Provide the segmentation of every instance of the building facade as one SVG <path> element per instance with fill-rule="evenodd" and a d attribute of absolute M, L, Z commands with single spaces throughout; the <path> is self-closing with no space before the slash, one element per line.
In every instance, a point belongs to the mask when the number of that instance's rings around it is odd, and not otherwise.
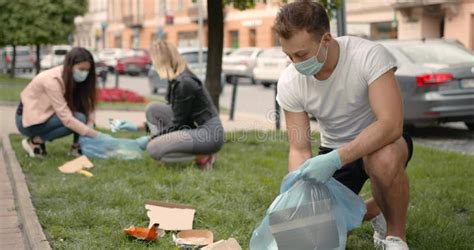
<path fill-rule="evenodd" d="M 143 48 L 148 49 L 156 38 L 166 39 L 178 47 L 197 47 L 199 43 L 199 29 L 198 22 L 200 13 L 203 19 L 203 27 L 202 46 L 207 47 L 207 0 L 90 0 L 89 13 L 76 19 L 77 31 L 75 39 L 77 45 L 93 48 L 109 47 L 126 48 Z M 443 37 L 457 40 L 470 49 L 474 49 L 474 0 L 346 0 L 347 33 L 373 39 L 409 39 L 438 38 Z M 273 29 L 274 20 L 282 4 L 280 0 L 256 0 L 255 8 L 242 11 L 226 6 L 224 10 L 224 47 L 231 48 L 255 46 L 265 48 L 279 45 L 278 38 Z M 199 13 L 198 3 L 203 5 Z M 334 22 L 330 24 L 334 27 Z"/>
<path fill-rule="evenodd" d="M 386 0 L 382 1 L 364 0 L 347 0 L 347 29 L 349 34 L 364 36 L 373 39 L 379 39 L 396 38 L 401 40 L 431 38 L 445 38 L 457 40 L 469 49 L 474 50 L 474 0 Z"/>
<path fill-rule="evenodd" d="M 76 32 L 74 38 L 74 45 L 88 48 L 92 50 L 98 50 L 107 47 L 107 42 L 105 33 L 107 22 L 107 14 L 108 0 L 89 0 L 88 12 L 83 16 L 75 18 Z"/>
<path fill-rule="evenodd" d="M 178 47 L 197 47 L 199 43 L 198 25 L 199 11 L 198 2 L 202 2 L 203 34 L 202 46 L 207 46 L 207 1 L 179 0 L 109 0 L 107 11 L 108 16 L 107 47 L 140 48 L 149 48 L 156 37 L 166 39 Z M 256 7 L 250 10 L 240 11 L 230 7 L 225 7 L 224 12 L 225 17 L 224 24 L 224 47 L 269 47 L 278 45 L 278 40 L 273 30 L 273 23 L 281 2 L 268 0 L 265 4 L 261 1 L 256 3 Z"/>

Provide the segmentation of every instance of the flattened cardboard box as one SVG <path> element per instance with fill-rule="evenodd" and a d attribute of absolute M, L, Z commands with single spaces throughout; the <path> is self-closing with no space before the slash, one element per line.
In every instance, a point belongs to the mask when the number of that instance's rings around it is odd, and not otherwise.
<path fill-rule="evenodd" d="M 161 201 L 147 200 L 145 203 L 145 207 L 147 211 L 147 215 L 150 220 L 149 228 L 155 223 L 159 223 L 159 228 L 165 230 L 173 231 L 190 230 L 192 229 L 195 210 L 192 206 L 182 204 L 170 203 Z"/>
<path fill-rule="evenodd" d="M 61 172 L 66 173 L 74 173 L 79 171 L 83 169 L 89 169 L 93 167 L 93 165 L 90 161 L 86 156 L 81 156 L 73 160 L 67 162 L 58 168 Z"/>

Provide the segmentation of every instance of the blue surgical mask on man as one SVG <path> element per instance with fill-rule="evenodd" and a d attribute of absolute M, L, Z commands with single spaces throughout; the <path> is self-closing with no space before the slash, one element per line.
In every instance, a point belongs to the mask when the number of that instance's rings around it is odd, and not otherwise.
<path fill-rule="evenodd" d="M 323 62 L 319 62 L 317 58 L 318 55 L 321 48 L 322 42 L 321 42 L 317 52 L 316 55 L 304 61 L 296 63 L 293 63 L 295 68 L 300 73 L 304 75 L 310 76 L 315 75 L 321 70 L 327 59 L 328 54 L 328 50 L 326 47 L 326 56 Z"/>
<path fill-rule="evenodd" d="M 84 82 L 86 80 L 89 73 L 89 71 L 81 70 L 75 70 L 74 69 L 73 74 L 74 81 L 80 83 L 80 82 Z"/>

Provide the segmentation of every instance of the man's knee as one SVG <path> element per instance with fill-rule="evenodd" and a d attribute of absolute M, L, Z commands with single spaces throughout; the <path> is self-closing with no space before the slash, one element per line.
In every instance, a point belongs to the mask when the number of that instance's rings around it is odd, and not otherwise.
<path fill-rule="evenodd" d="M 369 177 L 374 178 L 383 178 L 392 179 L 399 173 L 404 171 L 405 164 L 408 156 L 408 152 L 406 144 L 402 137 L 395 142 L 384 147 L 365 157 L 364 158 L 364 167 Z"/>
<path fill-rule="evenodd" d="M 75 112 L 74 115 L 74 117 L 83 123 L 87 123 L 87 116 L 84 114 L 80 112 Z"/>

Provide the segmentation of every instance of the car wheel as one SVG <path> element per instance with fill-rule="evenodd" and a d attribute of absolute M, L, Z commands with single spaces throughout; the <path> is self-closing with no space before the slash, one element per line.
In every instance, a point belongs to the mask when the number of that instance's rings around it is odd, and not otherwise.
<path fill-rule="evenodd" d="M 251 81 L 252 85 L 256 85 L 256 82 L 254 78 L 252 76 Z"/>
<path fill-rule="evenodd" d="M 466 125 L 470 131 L 474 131 L 474 122 L 465 122 Z"/>
<path fill-rule="evenodd" d="M 272 86 L 273 84 L 270 82 L 262 82 L 262 85 L 266 88 L 268 88 Z"/>
<path fill-rule="evenodd" d="M 230 75 L 226 75 L 225 78 L 225 82 L 231 84 L 232 83 L 232 79 L 234 77 Z"/>

